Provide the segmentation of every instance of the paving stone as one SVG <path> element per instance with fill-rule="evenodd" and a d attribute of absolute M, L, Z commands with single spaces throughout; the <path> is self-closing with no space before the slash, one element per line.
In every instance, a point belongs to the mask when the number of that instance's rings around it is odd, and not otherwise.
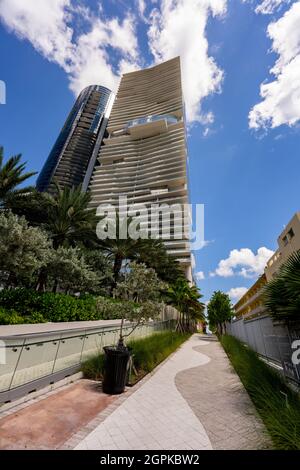
<path fill-rule="evenodd" d="M 170 450 L 191 449 L 195 450 L 224 449 L 262 449 L 271 448 L 271 442 L 261 421 L 248 395 L 231 365 L 220 344 L 216 341 L 203 341 L 200 335 L 193 335 L 186 343 L 147 379 L 143 379 L 135 390 L 130 391 L 115 404 L 101 414 L 102 421 L 74 449 L 101 449 Z"/>
<path fill-rule="evenodd" d="M 273 447 L 264 425 L 259 417 L 249 396 L 231 365 L 228 358 L 219 342 L 201 341 L 195 350 L 208 356 L 211 360 L 204 365 L 194 370 L 192 375 L 188 369 L 178 374 L 175 381 L 178 388 L 204 426 L 214 449 L 269 449 Z M 210 411 L 205 413 L 205 409 Z"/>

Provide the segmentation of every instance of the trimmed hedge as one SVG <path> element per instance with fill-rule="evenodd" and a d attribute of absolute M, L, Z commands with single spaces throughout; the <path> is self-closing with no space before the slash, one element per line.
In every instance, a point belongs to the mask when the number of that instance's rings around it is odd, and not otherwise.
<path fill-rule="evenodd" d="M 43 322 L 59 322 L 82 321 L 105 319 L 105 320 L 120 319 L 122 315 L 122 311 L 123 305 L 128 303 L 138 307 L 138 304 L 127 301 L 121 301 L 108 297 L 94 296 L 87 294 L 77 297 L 63 293 L 39 292 L 31 289 L 21 288 L 15 289 L 4 289 L 0 291 L 0 308 L 2 313 L 0 315 L 0 325 L 5 324 L 30 323 L 32 318 L 32 323 Z"/>
<path fill-rule="evenodd" d="M 42 293 L 29 289 L 20 288 L 9 290 L 5 289 L 0 292 L 0 307 L 8 310 L 12 310 L 22 317 L 31 317 L 38 312 L 45 321 L 57 322 L 83 320 L 93 320 L 101 317 L 97 312 L 96 307 L 96 299 L 91 296 L 85 296 L 83 299 L 60 293 L 54 293 L 48 292 Z"/>

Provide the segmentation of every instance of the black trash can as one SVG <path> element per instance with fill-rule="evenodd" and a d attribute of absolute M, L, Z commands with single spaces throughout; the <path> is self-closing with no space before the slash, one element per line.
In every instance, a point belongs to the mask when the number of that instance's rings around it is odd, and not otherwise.
<path fill-rule="evenodd" d="M 121 349 L 117 347 L 113 346 L 107 346 L 103 348 L 105 352 L 104 377 L 102 387 L 104 393 L 111 394 L 120 394 L 124 392 L 127 379 L 128 375 L 129 361 L 130 357 L 130 351 L 126 348 Z"/>

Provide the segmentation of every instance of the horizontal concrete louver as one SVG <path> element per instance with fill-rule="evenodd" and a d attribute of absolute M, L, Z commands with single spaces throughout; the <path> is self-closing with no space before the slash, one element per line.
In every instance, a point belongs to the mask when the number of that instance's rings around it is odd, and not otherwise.
<path fill-rule="evenodd" d="M 94 169 L 89 188 L 92 197 L 91 206 L 95 208 L 101 204 L 108 204 L 117 205 L 119 201 L 119 196 L 127 196 L 129 204 L 136 203 L 144 203 L 148 208 L 152 204 L 188 204 L 187 169 L 186 161 L 187 157 L 183 101 L 181 82 L 180 59 L 176 58 L 149 69 L 133 72 L 123 75 L 107 126 L 109 137 L 104 140 L 98 155 L 98 163 Z M 169 252 L 175 256 L 182 264 L 190 278 L 191 257 L 188 239 L 176 240 L 172 238 L 164 241 Z M 130 121 L 147 118 L 149 116 L 158 116 L 157 131 L 155 131 L 155 123 L 150 123 L 154 130 L 154 135 L 143 135 L 151 125 L 139 126 L 144 129 L 139 136 L 139 127 L 133 127 L 128 132 L 128 125 Z M 166 122 L 163 126 L 160 117 L 165 115 L 175 117 L 174 122 Z M 181 220 L 174 218 L 173 224 L 182 224 Z"/>

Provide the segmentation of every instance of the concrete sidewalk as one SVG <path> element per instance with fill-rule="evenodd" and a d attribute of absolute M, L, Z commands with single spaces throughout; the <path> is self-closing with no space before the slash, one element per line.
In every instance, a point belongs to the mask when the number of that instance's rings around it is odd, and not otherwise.
<path fill-rule="evenodd" d="M 114 450 L 137 449 L 183 450 L 188 449 L 198 450 L 211 449 L 271 449 L 271 441 L 248 395 L 237 376 L 220 344 L 216 341 L 204 341 L 200 335 L 193 335 L 189 340 L 132 393 L 128 397 L 122 396 L 114 404 L 112 412 L 105 411 L 105 416 L 99 415 L 98 424 L 93 430 L 91 425 L 73 437 L 65 448 Z"/>

